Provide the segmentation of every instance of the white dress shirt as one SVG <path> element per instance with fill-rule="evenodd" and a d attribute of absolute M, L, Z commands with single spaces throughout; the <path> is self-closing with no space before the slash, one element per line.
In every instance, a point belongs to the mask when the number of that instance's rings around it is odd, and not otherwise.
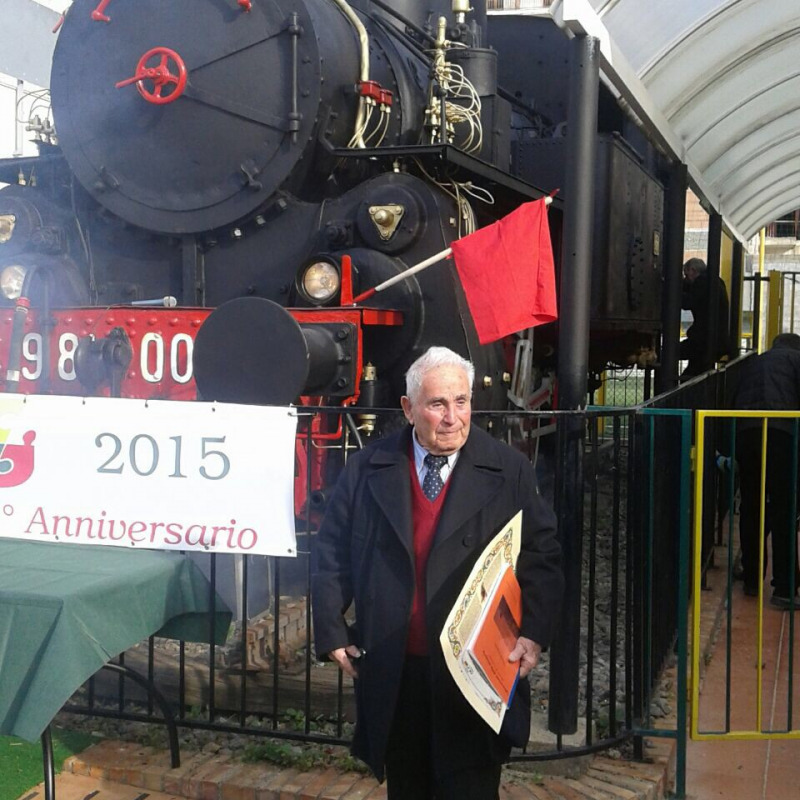
<path fill-rule="evenodd" d="M 428 467 L 425 463 L 425 457 L 430 452 L 420 445 L 414 432 L 412 437 L 416 473 L 421 487 L 428 471 Z M 447 456 L 447 463 L 442 466 L 440 470 L 440 476 L 445 485 L 459 457 L 460 451 L 457 451 Z"/>

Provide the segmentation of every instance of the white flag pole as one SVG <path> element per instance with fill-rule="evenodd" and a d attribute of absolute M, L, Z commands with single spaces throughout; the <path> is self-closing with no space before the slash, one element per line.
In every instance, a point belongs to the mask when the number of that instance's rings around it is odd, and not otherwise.
<path fill-rule="evenodd" d="M 417 273 L 449 257 L 452 253 L 452 248 L 449 247 L 430 257 L 374 287 L 360 294 L 353 299 L 353 305 L 357 304 L 388 288 Z M 549 206 L 553 201 L 552 195 L 544 198 L 545 206 Z"/>
<path fill-rule="evenodd" d="M 356 304 L 372 296 L 376 293 L 382 291 L 412 275 L 423 270 L 432 265 L 448 257 L 452 254 L 452 248 L 449 247 L 444 250 L 432 256 L 425 260 L 366 291 L 354 298 L 353 303 Z"/>

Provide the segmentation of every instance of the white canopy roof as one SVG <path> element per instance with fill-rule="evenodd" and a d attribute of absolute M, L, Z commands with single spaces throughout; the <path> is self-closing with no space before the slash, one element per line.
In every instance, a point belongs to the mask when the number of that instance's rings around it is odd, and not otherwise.
<path fill-rule="evenodd" d="M 575 33 L 585 32 L 599 37 L 602 45 L 602 70 L 607 79 L 645 121 L 658 130 L 657 139 L 688 166 L 692 181 L 721 214 L 733 232 L 747 239 L 763 225 L 800 206 L 800 0 L 556 0 L 549 11 L 561 26 Z"/>

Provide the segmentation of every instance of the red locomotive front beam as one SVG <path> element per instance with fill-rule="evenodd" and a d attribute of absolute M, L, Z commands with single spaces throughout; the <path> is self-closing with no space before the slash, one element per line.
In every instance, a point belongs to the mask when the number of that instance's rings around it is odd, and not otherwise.
<path fill-rule="evenodd" d="M 46 342 L 36 309 L 31 309 L 25 320 L 18 391 L 25 394 L 45 391 L 82 396 L 86 391 L 76 379 L 74 360 L 79 339 L 93 335 L 102 340 L 115 328 L 124 329 L 133 350 L 133 357 L 121 380 L 121 396 L 131 398 L 193 400 L 196 394 L 190 359 L 195 335 L 212 310 L 205 308 L 149 308 L 120 306 L 108 309 L 92 308 L 59 309 L 51 313 L 52 325 Z M 286 309 L 301 324 L 349 322 L 359 330 L 358 381 L 361 376 L 361 331 L 368 326 L 400 326 L 404 322 L 400 311 L 350 307 Z M 12 335 L 14 308 L 0 309 L 0 392 L 6 388 L 3 381 Z M 49 358 L 43 358 L 45 347 Z M 42 372 L 49 365 L 47 376 Z"/>

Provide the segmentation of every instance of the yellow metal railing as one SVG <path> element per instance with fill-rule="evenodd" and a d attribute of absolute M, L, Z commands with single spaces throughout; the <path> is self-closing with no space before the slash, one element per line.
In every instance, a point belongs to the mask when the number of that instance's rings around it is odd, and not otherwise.
<path fill-rule="evenodd" d="M 789 615 L 787 703 L 788 717 L 786 730 L 765 729 L 763 702 L 764 686 L 764 538 L 767 519 L 767 476 L 768 424 L 770 419 L 800 420 L 800 411 L 698 410 L 696 414 L 696 442 L 694 464 L 693 513 L 693 533 L 694 537 L 691 648 L 690 735 L 693 740 L 800 739 L 800 725 L 792 720 L 794 656 L 794 614 Z M 733 420 L 737 419 L 759 419 L 761 424 L 759 538 L 758 614 L 755 629 L 756 643 L 755 666 L 756 678 L 755 682 L 756 702 L 754 728 L 737 728 L 731 724 L 730 704 L 733 691 L 731 684 L 731 645 L 732 565 L 733 559 L 729 558 L 727 593 L 728 616 L 726 690 L 726 722 L 724 730 L 701 730 L 699 722 L 700 712 L 700 686 L 702 586 L 703 552 L 703 504 L 713 500 L 704 497 L 705 473 L 708 463 L 714 464 L 717 460 L 708 458 L 706 438 L 706 422 L 714 420 Z M 733 501 L 728 509 L 730 514 L 728 552 L 733 547 Z M 786 475 L 787 481 L 797 481 L 797 458 L 795 454 L 791 473 Z M 793 448 L 797 450 L 798 423 L 794 422 Z M 797 522 L 793 522 L 795 543 L 790 550 L 796 554 Z M 779 679 L 776 666 L 774 690 L 772 697 L 774 703 Z M 735 443 L 735 426 L 729 439 Z M 741 692 L 753 687 L 736 687 Z M 796 521 L 797 507 L 791 518 Z M 734 482 L 732 476 L 730 484 L 732 489 Z"/>
<path fill-rule="evenodd" d="M 782 273 L 774 270 L 769 270 L 769 285 L 767 320 L 767 329 L 766 347 L 769 348 L 777 335 L 781 333 L 783 329 L 783 288 Z"/>

